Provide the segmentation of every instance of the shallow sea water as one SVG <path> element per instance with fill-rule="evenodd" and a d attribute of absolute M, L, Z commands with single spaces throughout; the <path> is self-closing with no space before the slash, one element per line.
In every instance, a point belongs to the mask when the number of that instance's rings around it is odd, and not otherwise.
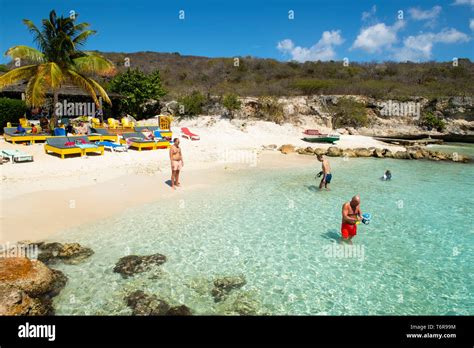
<path fill-rule="evenodd" d="M 331 160 L 333 176 L 330 192 L 318 191 L 315 176 L 321 164 L 310 159 L 307 166 L 283 170 L 251 168 L 230 173 L 227 184 L 210 189 L 190 192 L 182 199 L 170 199 L 131 209 L 119 216 L 63 232 L 54 240 L 75 241 L 93 248 L 96 253 L 82 265 L 57 265 L 70 278 L 67 286 L 55 300 L 57 314 L 116 315 L 130 313 L 123 300 L 128 292 L 139 289 L 155 294 L 173 304 L 186 304 L 197 314 L 234 314 L 238 312 L 277 315 L 474 315 L 473 247 L 474 230 L 472 226 L 474 165 L 418 161 L 337 158 Z M 350 254 L 338 255 L 342 203 L 355 194 L 361 194 L 362 211 L 372 213 L 372 223 L 359 226 Z M 112 271 L 118 259 L 129 254 L 144 255 L 162 252 L 169 261 L 153 270 L 125 280 Z M 240 289 L 234 290 L 223 302 L 215 303 L 210 293 L 213 279 L 228 275 L 243 275 L 248 283 Z M 379 179 L 387 168 L 393 172 L 393 180 L 385 183 Z"/>

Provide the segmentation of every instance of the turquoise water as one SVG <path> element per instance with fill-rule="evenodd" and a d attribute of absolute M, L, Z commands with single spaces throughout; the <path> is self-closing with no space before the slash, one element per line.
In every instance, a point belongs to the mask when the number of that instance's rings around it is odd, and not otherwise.
<path fill-rule="evenodd" d="M 472 159 L 474 159 L 474 144 L 458 143 L 446 143 L 442 145 L 431 145 L 427 146 L 428 149 L 433 150 L 440 151 L 448 153 L 455 153 L 455 152 L 459 154 L 468 156 Z"/>
<path fill-rule="evenodd" d="M 130 314 L 122 299 L 130 290 L 141 289 L 176 304 L 185 303 L 197 314 L 234 314 L 236 306 L 250 308 L 252 313 L 278 315 L 381 315 L 385 314 L 474 315 L 473 251 L 474 233 L 472 220 L 474 165 L 416 161 L 365 159 L 331 159 L 334 176 L 330 192 L 314 190 L 318 183 L 314 177 L 320 165 L 308 157 L 308 165 L 292 169 L 274 170 L 254 168 L 229 174 L 228 183 L 213 189 L 189 192 L 181 199 L 172 199 L 133 209 L 119 216 L 64 232 L 59 239 L 66 241 L 77 241 L 94 249 L 96 253 L 85 263 L 75 266 L 57 266 L 69 276 L 69 284 L 55 300 L 57 314 Z M 358 234 L 353 241 L 353 254 L 343 257 L 332 252 L 338 245 L 342 203 L 357 193 L 361 195 L 362 211 L 372 213 L 371 225 L 359 225 Z M 167 256 L 169 260 L 154 271 L 123 279 L 112 270 L 118 258 L 130 254 L 150 254 L 159 252 Z M 245 275 L 247 285 L 231 293 L 225 301 L 215 304 L 210 293 L 212 280 L 220 275 Z M 383 182 L 378 179 L 388 167 L 394 176 L 392 182 Z"/>

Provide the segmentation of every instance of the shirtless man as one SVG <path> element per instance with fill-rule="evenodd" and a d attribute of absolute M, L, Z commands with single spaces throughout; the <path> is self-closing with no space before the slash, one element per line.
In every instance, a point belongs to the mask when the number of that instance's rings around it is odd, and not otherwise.
<path fill-rule="evenodd" d="M 317 158 L 321 163 L 322 161 L 322 178 L 319 187 L 320 191 L 324 186 L 327 190 L 329 190 L 328 185 L 331 181 L 332 179 L 332 175 L 330 172 L 331 170 L 330 165 L 328 160 L 323 157 L 323 155 L 319 154 L 318 156 L 317 154 Z"/>
<path fill-rule="evenodd" d="M 362 221 L 362 214 L 360 208 L 360 199 L 359 195 L 353 196 L 350 202 L 345 202 L 342 207 L 342 219 L 341 232 L 343 240 L 347 240 L 351 241 L 352 238 L 356 235 L 357 231 L 357 222 Z"/>
<path fill-rule="evenodd" d="M 180 186 L 179 177 L 180 171 L 184 165 L 183 157 L 182 154 L 181 149 L 179 146 L 180 143 L 179 138 L 175 138 L 174 143 L 170 148 L 169 155 L 170 153 L 171 168 L 172 172 L 171 177 L 171 186 L 174 190 L 175 188 Z"/>

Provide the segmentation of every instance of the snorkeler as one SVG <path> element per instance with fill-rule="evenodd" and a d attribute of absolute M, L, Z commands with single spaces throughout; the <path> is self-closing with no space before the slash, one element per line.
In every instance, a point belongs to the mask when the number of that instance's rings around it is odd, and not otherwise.
<path fill-rule="evenodd" d="M 389 171 L 391 170 L 386 170 L 382 178 L 382 180 L 386 181 L 391 180 L 392 176 L 391 172 Z"/>

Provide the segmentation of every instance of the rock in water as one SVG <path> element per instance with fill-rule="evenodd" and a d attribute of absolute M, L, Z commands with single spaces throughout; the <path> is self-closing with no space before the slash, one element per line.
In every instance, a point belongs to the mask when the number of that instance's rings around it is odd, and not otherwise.
<path fill-rule="evenodd" d="M 371 157 L 373 153 L 374 152 L 369 149 L 363 148 L 355 148 L 354 151 L 357 157 Z"/>
<path fill-rule="evenodd" d="M 282 145 L 279 149 L 280 152 L 284 154 L 294 153 L 295 151 L 295 147 L 293 145 L 289 144 L 284 144 L 286 145 Z"/>
<path fill-rule="evenodd" d="M 344 151 L 343 149 L 342 156 L 345 157 L 357 157 L 357 156 L 354 150 L 350 149 L 345 149 Z"/>
<path fill-rule="evenodd" d="M 94 254 L 93 250 L 89 248 L 83 247 L 78 243 L 67 243 L 63 244 L 59 243 L 44 243 L 39 245 L 39 250 L 38 259 L 43 262 L 47 264 L 53 264 L 56 262 L 61 261 L 67 264 L 78 264 L 82 262 L 87 258 Z"/>
<path fill-rule="evenodd" d="M 137 290 L 130 294 L 125 298 L 126 303 L 132 310 L 132 315 L 141 316 L 158 316 L 171 315 L 175 316 L 184 315 L 192 315 L 190 308 L 184 305 L 172 307 L 165 301 L 160 299 L 155 295 L 149 295 L 140 290 Z"/>
<path fill-rule="evenodd" d="M 342 149 L 339 148 L 334 146 L 332 146 L 328 148 L 327 152 L 327 156 L 336 157 L 338 157 L 342 155 Z"/>
<path fill-rule="evenodd" d="M 214 282 L 214 287 L 211 292 L 211 293 L 214 298 L 215 302 L 220 302 L 231 290 L 235 289 L 240 288 L 246 284 L 246 280 L 244 276 L 240 275 L 241 276 L 230 276 L 217 279 Z"/>
<path fill-rule="evenodd" d="M 317 155 L 326 155 L 327 151 L 327 149 L 321 148 L 315 148 L 314 150 L 314 154 Z"/>
<path fill-rule="evenodd" d="M 373 153 L 374 157 L 379 158 L 383 158 L 384 156 L 384 150 L 377 148 L 376 148 Z"/>
<path fill-rule="evenodd" d="M 117 263 L 114 268 L 114 272 L 121 274 L 123 278 L 127 278 L 137 273 L 141 273 L 149 270 L 154 266 L 158 266 L 166 262 L 166 256 L 158 253 L 153 255 L 143 256 L 131 255 L 121 258 Z"/>
<path fill-rule="evenodd" d="M 50 315 L 54 314 L 51 298 L 57 295 L 65 285 L 67 281 L 66 277 L 62 272 L 50 269 L 40 261 L 32 260 L 25 258 L 0 258 L 0 315 Z"/>
<path fill-rule="evenodd" d="M 406 151 L 398 151 L 394 153 L 393 158 L 398 159 L 411 159 L 411 158 L 410 154 Z"/>

